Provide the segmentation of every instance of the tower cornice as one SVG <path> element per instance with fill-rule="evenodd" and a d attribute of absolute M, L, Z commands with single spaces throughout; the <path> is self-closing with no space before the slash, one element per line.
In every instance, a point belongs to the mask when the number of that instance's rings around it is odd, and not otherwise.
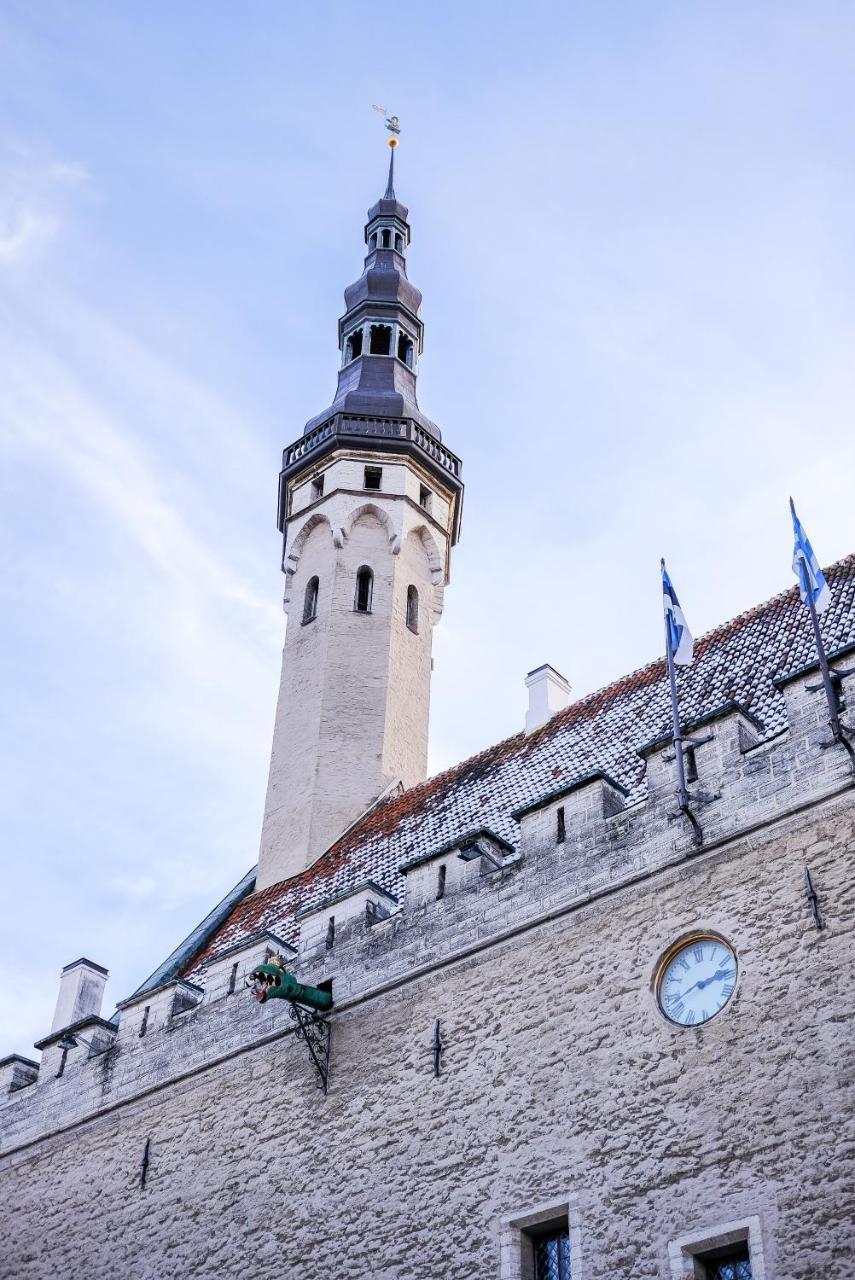
<path fill-rule="evenodd" d="M 398 453 L 411 456 L 452 494 L 453 514 L 451 525 L 451 544 L 455 545 L 459 538 L 464 487 L 462 476 L 463 467 L 460 458 L 412 418 L 393 418 L 364 416 L 339 413 L 331 416 L 283 450 L 282 465 L 279 478 L 278 529 L 286 536 L 289 491 L 309 467 L 314 467 L 337 449 L 345 448 Z"/>

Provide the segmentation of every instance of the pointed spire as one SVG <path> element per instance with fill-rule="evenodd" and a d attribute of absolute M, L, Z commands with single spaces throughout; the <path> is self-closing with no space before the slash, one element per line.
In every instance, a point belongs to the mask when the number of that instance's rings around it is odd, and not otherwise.
<path fill-rule="evenodd" d="M 387 186 L 383 199 L 396 199 L 394 188 L 394 161 L 395 149 L 392 145 L 390 148 L 390 159 Z"/>

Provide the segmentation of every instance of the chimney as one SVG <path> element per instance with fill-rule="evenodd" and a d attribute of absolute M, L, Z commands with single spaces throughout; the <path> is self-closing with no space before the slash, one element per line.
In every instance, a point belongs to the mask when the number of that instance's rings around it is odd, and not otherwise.
<path fill-rule="evenodd" d="M 81 958 L 63 968 L 60 979 L 60 987 L 51 1032 L 63 1029 L 86 1017 L 100 1015 L 104 990 L 108 976 L 108 970 L 85 958 Z"/>
<path fill-rule="evenodd" d="M 529 706 L 526 714 L 525 729 L 527 734 L 532 732 L 548 721 L 555 714 L 569 705 L 571 688 L 569 682 L 549 664 L 545 664 L 526 674 L 525 683 L 529 691 Z"/>

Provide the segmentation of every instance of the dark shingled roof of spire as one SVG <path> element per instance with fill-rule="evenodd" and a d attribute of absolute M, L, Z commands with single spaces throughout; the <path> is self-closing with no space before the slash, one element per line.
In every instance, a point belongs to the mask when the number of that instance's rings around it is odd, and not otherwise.
<path fill-rule="evenodd" d="M 519 733 L 371 810 L 308 870 L 241 900 L 185 969 L 189 974 L 217 953 L 265 929 L 293 943 L 299 938 L 295 914 L 371 879 L 400 898 L 405 882 L 398 869 L 409 860 L 438 851 L 475 829 L 488 828 L 516 846 L 519 830 L 512 813 L 599 770 L 627 788 L 627 804 L 645 798 L 646 784 L 639 748 L 670 731 L 670 709 L 664 657 L 573 703 L 532 734 Z M 761 723 L 760 738 L 770 738 L 787 728 L 783 696 L 775 680 L 816 664 L 809 618 L 795 587 L 710 632 L 695 643 L 695 664 L 679 672 L 681 709 L 685 724 L 702 718 L 728 702 L 736 701 Z M 834 654 L 855 643 L 855 558 L 853 554 L 826 570 L 833 601 L 820 620 L 828 652 Z"/>

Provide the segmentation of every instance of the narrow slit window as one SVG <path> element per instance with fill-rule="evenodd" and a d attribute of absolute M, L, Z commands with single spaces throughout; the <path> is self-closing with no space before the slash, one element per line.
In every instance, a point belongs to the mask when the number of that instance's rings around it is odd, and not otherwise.
<path fill-rule="evenodd" d="M 228 995 L 234 994 L 236 988 L 236 984 L 238 971 L 238 963 L 234 963 L 231 968 L 228 987 Z"/>
<path fill-rule="evenodd" d="M 319 577 L 313 576 L 307 584 L 305 592 L 303 616 L 302 621 L 304 625 L 315 620 L 317 613 L 319 589 Z"/>
<path fill-rule="evenodd" d="M 441 865 L 438 870 L 436 900 L 441 900 L 445 894 L 447 869 L 445 865 Z"/>
<path fill-rule="evenodd" d="M 325 944 L 327 950 L 331 950 L 333 948 L 335 939 L 335 917 L 330 915 L 327 928 Z"/>
<path fill-rule="evenodd" d="M 364 488 L 374 490 L 380 490 L 382 479 L 382 468 L 378 467 L 366 466 L 364 470 Z"/>
<path fill-rule="evenodd" d="M 346 341 L 346 358 L 348 363 L 355 359 L 363 353 L 363 333 L 361 329 L 357 329 L 350 334 Z"/>
<path fill-rule="evenodd" d="M 419 607 L 418 592 L 415 586 L 409 585 L 407 591 L 406 618 L 406 625 L 411 632 L 418 634 L 419 628 Z"/>
<path fill-rule="evenodd" d="M 696 782 L 698 779 L 698 772 L 695 748 L 690 746 L 685 749 L 685 774 L 687 783 Z"/>
<path fill-rule="evenodd" d="M 556 812 L 556 839 L 557 843 L 564 843 L 566 838 L 565 815 L 564 806 L 560 806 Z"/>
<path fill-rule="evenodd" d="M 426 485 L 421 485 L 420 490 L 419 503 L 422 508 L 430 513 L 432 492 Z"/>
<path fill-rule="evenodd" d="M 319 499 L 323 496 L 324 490 L 324 476 L 321 474 L 313 479 L 311 483 L 311 495 L 313 502 Z"/>
<path fill-rule="evenodd" d="M 361 613 L 371 613 L 373 590 L 373 571 L 367 566 L 363 566 L 357 571 L 354 611 Z"/>
<path fill-rule="evenodd" d="M 375 355 L 390 355 L 391 349 L 391 341 L 392 333 L 391 326 L 378 324 L 370 326 L 370 354 Z"/>
<path fill-rule="evenodd" d="M 408 367 L 412 368 L 413 364 L 413 341 L 405 331 L 400 330 L 398 337 L 397 355 L 400 360 L 405 363 Z"/>

